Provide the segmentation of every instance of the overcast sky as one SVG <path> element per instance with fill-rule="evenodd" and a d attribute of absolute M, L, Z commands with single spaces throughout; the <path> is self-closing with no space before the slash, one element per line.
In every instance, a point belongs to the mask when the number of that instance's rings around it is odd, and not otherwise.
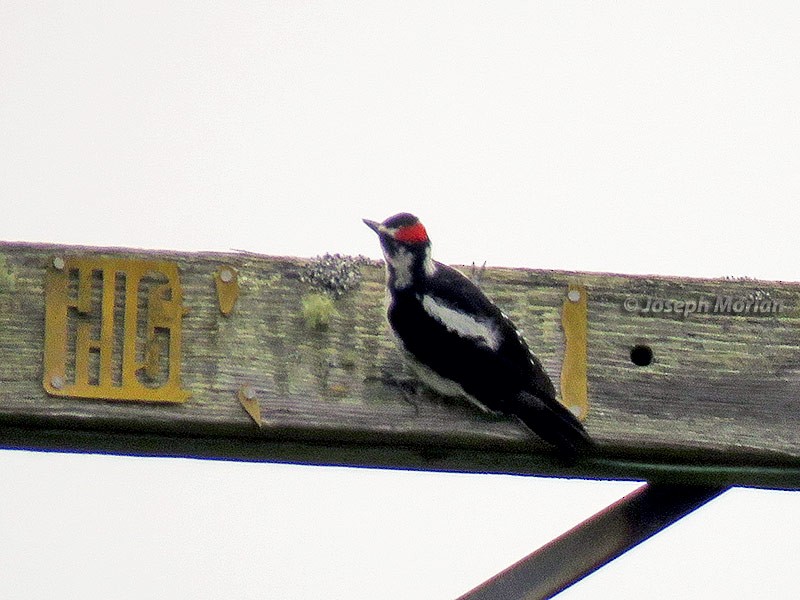
<path fill-rule="evenodd" d="M 360 218 L 382 219 L 402 210 L 418 213 L 427 225 L 437 258 L 451 263 L 700 276 L 738 275 L 800 281 L 796 239 L 800 194 L 800 9 L 796 3 L 620 2 L 98 2 L 0 2 L 0 239 L 179 249 L 243 249 L 275 255 L 311 256 L 331 251 L 379 257 L 377 242 Z M 251 464 L 1 452 L 0 595 L 5 598 L 97 597 L 108 598 L 453 598 L 635 487 L 627 484 Z M 792 598 L 800 533 L 800 498 L 793 492 L 732 491 L 564 594 L 562 598 Z"/>

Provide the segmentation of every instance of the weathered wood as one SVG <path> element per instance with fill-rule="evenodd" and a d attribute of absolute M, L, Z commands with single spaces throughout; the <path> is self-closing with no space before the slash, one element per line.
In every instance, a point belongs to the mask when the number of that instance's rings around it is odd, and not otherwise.
<path fill-rule="evenodd" d="M 387 382 L 387 376 L 403 376 L 403 367 L 383 322 L 383 268 L 375 262 L 361 265 L 362 282 L 332 300 L 333 313 L 320 315 L 327 326 L 318 328 L 311 295 L 320 292 L 306 279 L 308 260 L 237 253 L 177 253 L 0 243 L 0 445 L 22 447 L 295 461 L 302 462 L 666 480 L 682 482 L 800 487 L 800 286 L 793 284 L 747 280 L 706 280 L 493 268 L 484 272 L 480 285 L 523 330 L 554 381 L 559 381 L 563 351 L 561 306 L 569 283 L 585 285 L 589 295 L 588 380 L 590 411 L 585 425 L 600 447 L 597 457 L 572 466 L 558 464 L 543 445 L 514 420 L 483 415 L 465 402 L 439 398 L 423 391 L 413 394 Z M 192 394 L 186 403 L 171 404 L 65 398 L 47 395 L 43 387 L 44 279 L 56 256 L 107 256 L 174 261 L 179 267 L 184 303 L 181 385 Z M 222 264 L 238 269 L 240 294 L 229 317 L 220 313 L 214 275 Z M 236 398 L 246 385 L 254 387 L 264 419 L 258 428 Z M 652 350 L 652 363 L 637 367 L 630 354 L 636 345 Z"/>

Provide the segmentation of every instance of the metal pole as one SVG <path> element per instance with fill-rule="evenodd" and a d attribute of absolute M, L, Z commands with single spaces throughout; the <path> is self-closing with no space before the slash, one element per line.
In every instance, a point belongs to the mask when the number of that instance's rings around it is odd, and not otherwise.
<path fill-rule="evenodd" d="M 621 499 L 462 596 L 458 600 L 536 600 L 550 598 L 556 594 L 722 493 L 727 487 L 660 484 L 645 484 Z"/>

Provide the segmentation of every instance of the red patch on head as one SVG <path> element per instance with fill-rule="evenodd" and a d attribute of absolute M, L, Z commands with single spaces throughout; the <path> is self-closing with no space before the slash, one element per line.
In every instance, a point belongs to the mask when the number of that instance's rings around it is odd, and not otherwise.
<path fill-rule="evenodd" d="M 398 241 L 405 243 L 423 243 L 428 241 L 427 233 L 421 222 L 417 222 L 411 225 L 399 228 L 394 234 L 394 238 Z"/>

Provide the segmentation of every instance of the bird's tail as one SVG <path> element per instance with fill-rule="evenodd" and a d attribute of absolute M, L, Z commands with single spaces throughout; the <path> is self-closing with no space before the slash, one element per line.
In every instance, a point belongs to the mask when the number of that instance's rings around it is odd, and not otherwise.
<path fill-rule="evenodd" d="M 564 457 L 570 459 L 589 453 L 594 448 L 594 443 L 578 419 L 563 405 L 554 399 L 542 399 L 526 391 L 522 391 L 517 394 L 514 413 L 523 423 L 540 437 L 557 448 L 560 454 Z"/>

